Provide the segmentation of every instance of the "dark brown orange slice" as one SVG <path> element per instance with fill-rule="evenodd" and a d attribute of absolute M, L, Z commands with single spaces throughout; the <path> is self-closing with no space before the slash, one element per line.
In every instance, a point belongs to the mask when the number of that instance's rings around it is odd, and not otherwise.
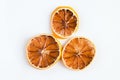
<path fill-rule="evenodd" d="M 40 69 L 44 69 L 49 67 L 53 65 L 59 60 L 61 51 L 61 47 L 59 43 L 53 36 L 49 35 L 41 35 L 37 36 L 31 39 L 28 44 L 27 47 L 26 51 L 27 55 L 27 58 L 30 64 L 36 68 Z"/>
<path fill-rule="evenodd" d="M 53 12 L 51 16 L 51 26 L 54 36 L 60 38 L 66 38 L 70 36 L 77 30 L 79 21 L 78 19 L 78 15 L 77 14 L 74 10 L 73 8 L 66 6 L 59 6 L 61 7 L 57 7 Z"/>
<path fill-rule="evenodd" d="M 67 67 L 71 69 L 78 70 L 80 70 L 84 68 L 89 65 L 92 60 L 93 60 L 95 53 L 95 48 L 92 42 L 85 38 L 75 37 L 77 38 L 74 38 L 67 43 L 64 47 L 62 53 L 62 58 L 63 62 L 65 65 Z"/>

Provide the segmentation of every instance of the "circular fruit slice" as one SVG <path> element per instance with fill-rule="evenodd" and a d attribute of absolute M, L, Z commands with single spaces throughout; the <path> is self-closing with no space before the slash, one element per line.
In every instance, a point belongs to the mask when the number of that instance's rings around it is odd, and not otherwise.
<path fill-rule="evenodd" d="M 38 36 L 37 36 L 31 39 L 28 44 L 27 47 L 26 51 L 27 55 L 27 58 L 30 64 L 34 67 L 39 69 L 43 69 L 47 68 L 51 66 L 57 62 L 59 60 L 61 51 L 61 47 L 57 40 L 52 36 L 48 35 L 40 35 Z"/>
<path fill-rule="evenodd" d="M 92 42 L 85 38 L 75 37 L 77 38 L 74 38 L 67 43 L 64 47 L 62 53 L 62 59 L 65 66 L 71 69 L 76 70 L 80 70 L 84 68 L 89 65 L 92 60 L 95 54 L 95 48 Z"/>
<path fill-rule="evenodd" d="M 66 38 L 73 34 L 76 30 L 78 28 L 78 24 L 79 22 L 77 13 L 70 7 L 66 6 L 61 6 L 57 8 L 53 11 L 53 12 L 51 16 L 51 26 L 54 36 L 58 37 L 59 38 Z"/>

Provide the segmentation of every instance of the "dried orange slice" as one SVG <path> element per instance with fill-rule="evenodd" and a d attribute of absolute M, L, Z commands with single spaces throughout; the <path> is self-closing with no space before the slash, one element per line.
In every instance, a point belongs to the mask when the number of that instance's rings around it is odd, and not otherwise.
<path fill-rule="evenodd" d="M 61 51 L 61 47 L 59 43 L 53 36 L 49 35 L 41 35 L 37 36 L 31 39 L 28 44 L 26 49 L 27 57 L 28 60 L 31 65 L 36 68 L 40 69 L 44 69 L 49 67 L 56 63 L 59 59 L 60 57 Z"/>
<path fill-rule="evenodd" d="M 67 43 L 64 47 L 62 53 L 62 58 L 63 62 L 65 65 L 67 67 L 74 70 L 80 70 L 84 68 L 89 65 L 93 58 L 95 54 L 95 48 L 92 42 L 85 38 L 75 37 L 77 38 L 74 38 Z"/>
<path fill-rule="evenodd" d="M 57 7 L 53 12 L 51 16 L 51 25 L 52 31 L 55 37 L 56 36 L 58 38 L 66 38 L 70 36 L 77 30 L 79 21 L 77 13 L 75 12 L 73 8 L 66 6 L 59 6 L 61 7 Z"/>

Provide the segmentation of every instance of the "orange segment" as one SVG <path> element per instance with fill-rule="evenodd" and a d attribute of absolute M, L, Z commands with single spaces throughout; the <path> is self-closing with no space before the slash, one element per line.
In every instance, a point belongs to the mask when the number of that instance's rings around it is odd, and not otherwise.
<path fill-rule="evenodd" d="M 27 46 L 26 50 L 27 56 L 27 58 L 30 64 L 36 68 L 41 69 L 47 68 L 51 66 L 57 62 L 60 57 L 61 49 L 61 47 L 57 40 L 52 36 L 48 35 L 40 35 L 38 36 L 37 36 L 31 39 Z"/>
<path fill-rule="evenodd" d="M 89 65 L 93 58 L 94 58 L 95 52 L 95 48 L 92 42 L 85 38 L 76 37 L 76 38 L 71 39 L 64 47 L 62 53 L 62 58 L 63 62 L 65 65 L 67 67 L 71 69 L 78 70 L 80 70 L 84 68 Z"/>
<path fill-rule="evenodd" d="M 74 11 L 75 10 L 70 7 L 66 6 L 61 6 L 57 8 L 53 11 L 53 12 L 51 16 L 51 26 L 54 36 L 58 37 L 59 38 L 66 38 L 72 35 L 76 30 L 78 26 L 78 22 L 79 22 L 77 13 Z"/>

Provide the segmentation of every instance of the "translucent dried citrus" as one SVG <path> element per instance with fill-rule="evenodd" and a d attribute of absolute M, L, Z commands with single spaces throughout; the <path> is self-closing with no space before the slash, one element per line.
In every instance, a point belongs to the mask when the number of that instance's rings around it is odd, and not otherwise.
<path fill-rule="evenodd" d="M 27 57 L 30 64 L 36 68 L 40 69 L 44 69 L 49 67 L 53 65 L 54 64 L 59 60 L 61 51 L 61 47 L 59 43 L 53 36 L 47 35 L 40 35 L 38 36 L 37 36 L 31 39 L 28 44 L 27 47 L 26 51 L 27 53 Z"/>
<path fill-rule="evenodd" d="M 89 64 L 90 64 L 90 63 L 92 60 L 95 54 L 95 48 L 92 42 L 87 39 L 78 37 L 74 38 L 67 43 L 64 47 L 62 53 L 62 58 L 63 62 L 65 65 L 67 67 L 71 69 L 78 70 L 80 70 L 84 68 Z"/>
<path fill-rule="evenodd" d="M 51 16 L 51 26 L 54 36 L 58 37 L 59 38 L 66 38 L 71 35 L 77 30 L 79 21 L 77 13 L 70 7 L 66 6 L 61 6 L 57 8 L 53 11 L 53 12 Z"/>

